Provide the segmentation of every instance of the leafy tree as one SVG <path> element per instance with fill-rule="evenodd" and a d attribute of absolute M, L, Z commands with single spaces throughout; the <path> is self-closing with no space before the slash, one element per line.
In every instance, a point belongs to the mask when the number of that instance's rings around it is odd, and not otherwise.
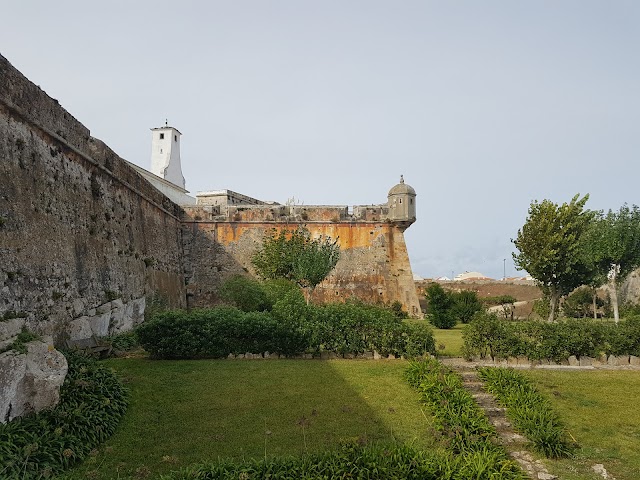
<path fill-rule="evenodd" d="M 501 305 L 503 312 L 504 318 L 512 320 L 514 319 L 514 315 L 515 303 L 518 300 L 514 297 L 509 295 L 502 295 L 497 298 L 497 302 Z"/>
<path fill-rule="evenodd" d="M 323 236 L 312 238 L 308 230 L 301 227 L 295 230 L 279 230 L 274 229 L 264 237 L 262 247 L 253 255 L 252 262 L 259 276 L 265 279 L 274 279 L 283 278 L 295 282 L 304 290 L 307 301 L 317 285 L 322 282 L 335 267 L 340 257 L 339 241 Z"/>
<path fill-rule="evenodd" d="M 295 283 L 289 280 L 281 278 L 262 282 L 262 286 L 269 302 L 272 307 L 275 303 L 282 299 L 291 292 L 296 292 L 300 293 L 300 287 Z"/>
<path fill-rule="evenodd" d="M 513 243 L 520 252 L 512 255 L 517 269 L 527 271 L 537 282 L 543 291 L 550 299 L 549 321 L 553 321 L 557 314 L 557 308 L 560 297 L 570 292 L 578 286 L 585 284 L 590 280 L 591 272 L 584 262 L 581 246 L 581 237 L 589 227 L 594 214 L 583 208 L 588 199 L 588 194 L 581 198 L 577 194 L 570 202 L 558 205 L 546 199 L 541 202 L 534 201 L 530 206 L 526 221 Z"/>
<path fill-rule="evenodd" d="M 401 319 L 405 319 L 409 317 L 408 312 L 405 311 L 401 302 L 396 300 L 396 301 L 392 302 L 390 306 L 389 305 L 389 310 L 393 313 L 396 318 Z"/>
<path fill-rule="evenodd" d="M 534 300 L 532 308 L 532 313 L 541 319 L 548 319 L 550 311 L 550 301 L 548 295 L 544 294 L 543 298 L 539 298 Z"/>
<path fill-rule="evenodd" d="M 576 318 L 586 318 L 591 312 L 593 300 L 593 289 L 589 286 L 584 285 L 578 288 L 568 295 L 563 301 L 562 308 L 565 316 Z M 605 304 L 602 300 L 596 299 L 596 307 Z"/>
<path fill-rule="evenodd" d="M 451 308 L 453 316 L 461 322 L 465 324 L 469 323 L 475 314 L 475 313 L 483 310 L 484 308 L 483 303 L 479 300 L 476 291 L 463 290 L 459 292 L 454 292 L 451 294 L 452 298 L 452 306 Z"/>
<path fill-rule="evenodd" d="M 453 302 L 451 293 L 446 291 L 437 283 L 432 283 L 426 290 L 426 295 L 428 303 L 427 308 L 427 312 L 431 317 L 431 323 L 438 328 L 445 329 L 452 329 L 456 324 L 456 319 L 452 312 Z"/>
<path fill-rule="evenodd" d="M 269 310 L 271 306 L 266 293 L 262 285 L 257 280 L 241 275 L 235 275 L 223 283 L 219 291 L 221 299 L 230 304 L 237 307 L 245 312 L 260 311 Z"/>
<path fill-rule="evenodd" d="M 640 209 L 634 204 L 631 208 L 625 204 L 616 212 L 610 210 L 606 215 L 598 214 L 588 231 L 583 241 L 583 250 L 585 257 L 591 260 L 591 264 L 600 282 L 607 276 L 611 294 L 611 299 L 615 322 L 619 321 L 618 292 L 618 287 L 627 277 L 634 270 L 640 266 Z"/>

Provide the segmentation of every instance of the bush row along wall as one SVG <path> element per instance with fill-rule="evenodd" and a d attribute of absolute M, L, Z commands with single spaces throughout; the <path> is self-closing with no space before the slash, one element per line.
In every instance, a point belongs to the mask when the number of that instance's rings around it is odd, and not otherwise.
<path fill-rule="evenodd" d="M 14 312 L 27 316 L 27 327 L 41 334 L 53 335 L 59 343 L 73 319 L 90 315 L 95 308 L 118 297 L 125 303 L 158 293 L 176 308 L 185 304 L 182 244 L 180 221 L 181 209 L 153 187 L 102 142 L 90 137 L 90 131 L 0 55 L 0 317 L 6 318 Z"/>
<path fill-rule="evenodd" d="M 326 280 L 315 289 L 312 299 L 318 302 L 332 302 L 355 298 L 371 303 L 391 303 L 399 300 L 411 317 L 422 317 L 402 228 L 391 223 L 356 222 L 352 223 L 303 223 L 219 222 L 197 219 L 194 215 L 191 222 L 185 222 L 183 235 L 186 260 L 188 307 L 205 307 L 219 303 L 218 290 L 223 282 L 235 274 L 255 274 L 251 261 L 252 255 L 261 245 L 264 234 L 273 228 L 282 229 L 294 229 L 300 226 L 306 227 L 313 235 L 323 235 L 338 239 L 341 251 L 341 257 L 335 269 Z"/>

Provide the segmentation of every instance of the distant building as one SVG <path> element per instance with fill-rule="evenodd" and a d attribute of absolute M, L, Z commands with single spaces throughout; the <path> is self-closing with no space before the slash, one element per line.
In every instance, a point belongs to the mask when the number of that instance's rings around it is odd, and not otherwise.
<path fill-rule="evenodd" d="M 479 280 L 492 280 L 492 279 L 479 272 L 473 271 L 472 272 L 466 271 L 466 272 L 459 274 L 454 277 L 453 281 L 458 281 Z"/>

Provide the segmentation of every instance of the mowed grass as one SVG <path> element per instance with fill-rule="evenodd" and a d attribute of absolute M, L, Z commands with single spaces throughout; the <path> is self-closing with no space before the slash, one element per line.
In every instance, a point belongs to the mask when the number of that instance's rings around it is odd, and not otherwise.
<path fill-rule="evenodd" d="M 603 464 L 607 471 L 618 480 L 640 480 L 640 415 L 638 411 L 638 398 L 640 398 L 640 372 L 616 370 L 573 371 L 528 370 L 523 372 L 535 381 L 537 386 L 550 398 L 554 407 L 565 423 L 570 433 L 581 446 L 573 459 L 546 462 L 554 472 L 563 480 L 594 480 L 603 478 L 592 470 L 594 464 Z"/>
<path fill-rule="evenodd" d="M 454 357 L 458 357 L 462 356 L 462 352 L 461 352 L 463 344 L 462 331 L 465 325 L 463 324 L 457 324 L 453 329 L 443 329 L 433 328 L 433 334 L 437 350 L 439 355 Z"/>
<path fill-rule="evenodd" d="M 420 409 L 417 393 L 403 379 L 406 361 L 310 360 L 239 360 L 157 361 L 140 359 L 115 359 L 107 361 L 124 379 L 132 393 L 131 405 L 117 433 L 90 459 L 71 473 L 69 478 L 120 479 L 150 477 L 197 462 L 222 458 L 243 459 L 302 454 L 334 448 L 342 440 L 407 442 L 427 449 L 436 442 L 430 434 L 431 420 Z"/>

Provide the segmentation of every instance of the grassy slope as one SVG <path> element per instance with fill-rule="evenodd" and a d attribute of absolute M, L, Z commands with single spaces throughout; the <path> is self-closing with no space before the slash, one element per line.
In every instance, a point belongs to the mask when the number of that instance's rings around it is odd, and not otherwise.
<path fill-rule="evenodd" d="M 171 470 L 205 459 L 264 457 L 266 448 L 267 456 L 320 451 L 334 446 L 342 439 L 390 440 L 394 438 L 428 448 L 434 440 L 427 434 L 430 424 L 418 406 L 418 395 L 403 379 L 404 361 L 241 361 L 151 361 L 144 359 L 116 359 L 108 361 L 127 381 L 132 392 L 132 403 L 123 423 L 112 439 L 82 467 L 73 472 L 71 478 L 134 478 Z"/>
<path fill-rule="evenodd" d="M 640 478 L 640 417 L 637 413 L 637 400 L 640 396 L 640 374 L 636 371 L 563 371 L 531 370 L 526 372 L 552 401 L 555 408 L 581 447 L 575 458 L 561 461 L 547 462 L 563 480 L 578 480 L 603 479 L 592 471 L 593 464 L 602 463 L 610 474 L 618 480 L 635 480 Z"/>

